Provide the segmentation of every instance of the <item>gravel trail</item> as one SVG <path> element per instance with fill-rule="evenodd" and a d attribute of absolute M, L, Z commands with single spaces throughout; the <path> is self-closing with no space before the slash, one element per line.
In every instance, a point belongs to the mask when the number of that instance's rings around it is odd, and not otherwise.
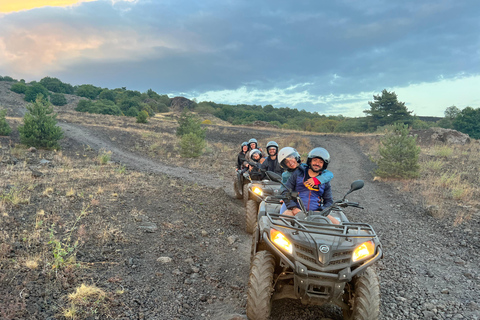
<path fill-rule="evenodd" d="M 370 223 L 379 235 L 384 247 L 385 256 L 377 266 L 380 278 L 382 299 L 381 306 L 382 319 L 480 319 L 480 299 L 478 293 L 480 288 L 479 221 L 474 219 L 469 225 L 451 226 L 445 221 L 440 221 L 430 216 L 420 207 L 412 203 L 409 197 L 387 184 L 373 181 L 372 171 L 373 165 L 361 151 L 360 147 L 355 138 L 311 135 L 312 145 L 325 147 L 330 152 L 332 159 L 329 169 L 336 175 L 332 182 L 334 198 L 342 196 L 354 180 L 361 179 L 365 181 L 365 187 L 349 196 L 349 200 L 360 202 L 366 209 L 351 209 L 345 212 L 352 221 Z M 137 170 L 165 174 L 207 187 L 223 189 L 228 195 L 234 196 L 230 181 L 223 181 L 217 177 L 183 168 L 164 165 L 123 150 L 117 145 L 113 145 L 108 139 L 78 125 L 59 123 L 67 136 L 95 149 L 103 149 L 112 151 L 114 160 Z M 275 302 L 271 319 L 342 319 L 340 309 L 333 307 L 306 307 L 296 302 L 287 300 Z M 197 318 L 222 319 L 244 319 L 245 315 L 240 315 L 229 309 L 231 304 L 212 304 L 209 316 L 202 314 Z M 248 256 L 237 260 L 233 255 L 231 261 L 212 261 L 211 264 L 222 265 L 226 268 L 234 266 L 246 274 L 240 276 L 246 288 L 248 273 Z M 248 255 L 249 236 L 239 231 L 240 250 L 234 255 Z M 243 204 L 239 201 L 234 204 L 239 207 Z M 243 304 L 243 300 L 236 303 Z"/>

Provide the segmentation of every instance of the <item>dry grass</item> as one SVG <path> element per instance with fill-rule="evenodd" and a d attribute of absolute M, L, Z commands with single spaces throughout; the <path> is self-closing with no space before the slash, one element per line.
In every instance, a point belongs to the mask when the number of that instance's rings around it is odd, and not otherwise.
<path fill-rule="evenodd" d="M 88 285 L 82 284 L 81 286 L 76 288 L 76 291 L 68 295 L 68 299 L 70 303 L 69 307 L 63 310 L 63 316 L 68 319 L 89 319 L 100 314 L 106 315 L 108 312 L 108 305 L 107 294 L 101 289 L 93 285 Z"/>
<path fill-rule="evenodd" d="M 420 145 L 421 151 L 419 158 L 420 170 L 420 178 L 402 181 L 386 180 L 387 182 L 400 184 L 402 191 L 410 193 L 426 208 L 428 213 L 438 218 L 445 218 L 454 215 L 454 222 L 458 224 L 468 222 L 473 215 L 478 215 L 480 207 L 480 184 L 480 174 L 477 170 L 480 166 L 480 142 L 475 140 L 467 145 L 447 145 L 441 144 L 430 146 Z M 379 138 L 374 136 L 364 136 L 360 141 L 361 146 L 372 160 L 378 159 Z"/>

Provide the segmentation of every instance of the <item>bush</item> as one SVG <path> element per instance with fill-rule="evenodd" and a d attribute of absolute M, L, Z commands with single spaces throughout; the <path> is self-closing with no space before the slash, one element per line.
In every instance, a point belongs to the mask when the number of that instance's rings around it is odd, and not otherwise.
<path fill-rule="evenodd" d="M 0 81 L 3 81 L 12 82 L 16 80 L 12 78 L 13 77 L 7 76 L 3 76 L 5 77 L 0 76 Z"/>
<path fill-rule="evenodd" d="M 56 106 L 62 106 L 67 104 L 67 101 L 64 95 L 65 94 L 59 93 L 55 93 L 51 95 L 50 100 L 51 103 Z"/>
<path fill-rule="evenodd" d="M 202 124 L 211 125 L 212 123 L 212 121 L 208 119 L 204 120 L 200 123 Z"/>
<path fill-rule="evenodd" d="M 148 113 L 144 110 L 143 110 L 138 113 L 136 122 L 139 123 L 147 123 L 148 115 Z"/>
<path fill-rule="evenodd" d="M 7 136 L 11 133 L 11 129 L 7 121 L 6 120 L 6 110 L 0 110 L 0 136 Z"/>
<path fill-rule="evenodd" d="M 181 156 L 185 158 L 194 158 L 198 157 L 202 154 L 205 147 L 206 143 L 204 138 L 195 134 L 195 133 L 191 132 L 186 134 L 182 136 L 180 144 L 181 149 L 180 152 Z"/>
<path fill-rule="evenodd" d="M 388 131 L 385 136 L 381 141 L 382 146 L 379 148 L 380 158 L 377 163 L 378 167 L 376 171 L 376 174 L 381 177 L 402 178 L 416 178 L 419 174 L 419 167 L 418 160 L 420 149 L 416 144 L 416 137 L 409 136 L 409 130 L 407 125 L 399 124 L 393 125 L 393 130 Z"/>
<path fill-rule="evenodd" d="M 19 94 L 22 94 L 26 92 L 27 88 L 27 86 L 23 83 L 19 82 L 21 83 L 16 83 L 11 86 L 10 90 Z"/>
<path fill-rule="evenodd" d="M 49 94 L 48 90 L 42 85 L 38 83 L 34 83 L 33 85 L 27 87 L 25 94 L 24 100 L 32 103 L 36 101 L 37 97 L 40 93 L 43 97 L 47 97 Z"/>
<path fill-rule="evenodd" d="M 155 111 L 159 113 L 165 113 L 170 111 L 169 107 L 165 104 L 163 103 L 159 103 L 157 106 L 156 110 Z"/>
<path fill-rule="evenodd" d="M 124 112 L 125 116 L 135 117 L 137 116 L 139 112 L 137 108 L 136 107 L 133 107 L 129 108 L 125 113 Z"/>
<path fill-rule="evenodd" d="M 82 99 L 77 103 L 77 107 L 75 109 L 76 111 L 81 112 L 90 112 L 94 104 L 93 101 L 89 100 Z"/>
<path fill-rule="evenodd" d="M 56 78 L 48 77 L 44 77 L 38 82 L 41 84 L 50 91 L 57 93 L 61 93 L 72 94 L 74 93 L 74 89 L 72 85 L 63 82 Z"/>
<path fill-rule="evenodd" d="M 79 96 L 91 99 L 96 99 L 97 97 L 103 89 L 99 87 L 94 86 L 90 84 L 85 84 L 78 86 L 75 91 L 75 94 Z"/>
<path fill-rule="evenodd" d="M 182 136 L 191 133 L 203 139 L 205 139 L 206 133 L 205 135 L 205 130 L 201 128 L 201 123 L 199 119 L 192 114 L 191 113 L 187 113 L 183 112 L 178 121 L 179 127 L 177 128 L 176 135 L 178 136 Z"/>
<path fill-rule="evenodd" d="M 39 95 L 35 102 L 27 107 L 28 112 L 25 115 L 23 119 L 24 125 L 19 126 L 18 129 L 20 136 L 21 143 L 30 146 L 42 148 L 59 148 L 58 141 L 62 138 L 63 134 L 62 129 L 56 125 L 56 118 L 57 114 L 53 112 L 53 108 L 49 101 L 41 95 Z"/>

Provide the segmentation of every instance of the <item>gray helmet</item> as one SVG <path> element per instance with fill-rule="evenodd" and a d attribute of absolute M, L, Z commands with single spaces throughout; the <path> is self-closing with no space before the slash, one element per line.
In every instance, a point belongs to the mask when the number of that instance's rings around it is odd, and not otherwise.
<path fill-rule="evenodd" d="M 276 149 L 275 156 L 278 152 L 278 144 L 274 141 L 269 141 L 266 146 L 267 153 L 269 156 L 268 150 L 270 149 L 268 148 L 274 147 Z"/>
<path fill-rule="evenodd" d="M 250 148 L 248 142 L 247 143 L 246 141 L 242 143 L 241 146 L 241 150 L 243 153 L 243 147 L 246 146 L 248 147 L 247 152 Z"/>
<path fill-rule="evenodd" d="M 262 155 L 261 151 L 257 149 L 252 149 L 249 155 L 250 159 L 253 161 L 257 162 L 261 159 Z M 253 157 L 254 154 L 259 154 L 260 158 L 259 156 L 258 160 L 255 160 Z"/>
<path fill-rule="evenodd" d="M 249 146 L 251 143 L 255 143 L 255 149 L 258 147 L 258 143 L 256 139 L 253 138 L 248 141 Z"/>
<path fill-rule="evenodd" d="M 312 149 L 309 153 L 307 159 L 307 164 L 310 169 L 310 164 L 313 158 L 319 158 L 323 160 L 324 162 L 324 164 L 322 170 L 325 170 L 327 167 L 330 161 L 330 156 L 327 150 L 323 148 L 319 147 Z"/>
<path fill-rule="evenodd" d="M 279 151 L 278 156 L 278 161 L 282 169 L 292 172 L 296 170 L 296 168 L 293 169 L 288 167 L 284 161 L 288 158 L 292 158 L 296 160 L 299 165 L 301 162 L 301 158 L 299 153 L 294 148 L 290 147 L 284 147 Z"/>

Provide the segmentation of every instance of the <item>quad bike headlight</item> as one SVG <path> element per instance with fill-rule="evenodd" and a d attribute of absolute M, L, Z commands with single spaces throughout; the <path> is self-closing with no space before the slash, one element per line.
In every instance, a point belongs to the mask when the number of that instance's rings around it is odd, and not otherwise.
<path fill-rule="evenodd" d="M 354 250 L 352 257 L 352 262 L 356 262 L 369 257 L 373 255 L 375 251 L 375 246 L 373 242 L 374 241 L 368 241 L 363 243 Z"/>
<path fill-rule="evenodd" d="M 290 254 L 292 254 L 292 245 L 288 238 L 283 235 L 280 231 L 271 228 L 270 233 L 270 238 L 273 243 L 278 247 L 284 250 Z"/>
<path fill-rule="evenodd" d="M 258 187 L 254 187 L 253 190 L 254 193 L 260 196 L 263 194 L 262 190 L 259 188 Z"/>

